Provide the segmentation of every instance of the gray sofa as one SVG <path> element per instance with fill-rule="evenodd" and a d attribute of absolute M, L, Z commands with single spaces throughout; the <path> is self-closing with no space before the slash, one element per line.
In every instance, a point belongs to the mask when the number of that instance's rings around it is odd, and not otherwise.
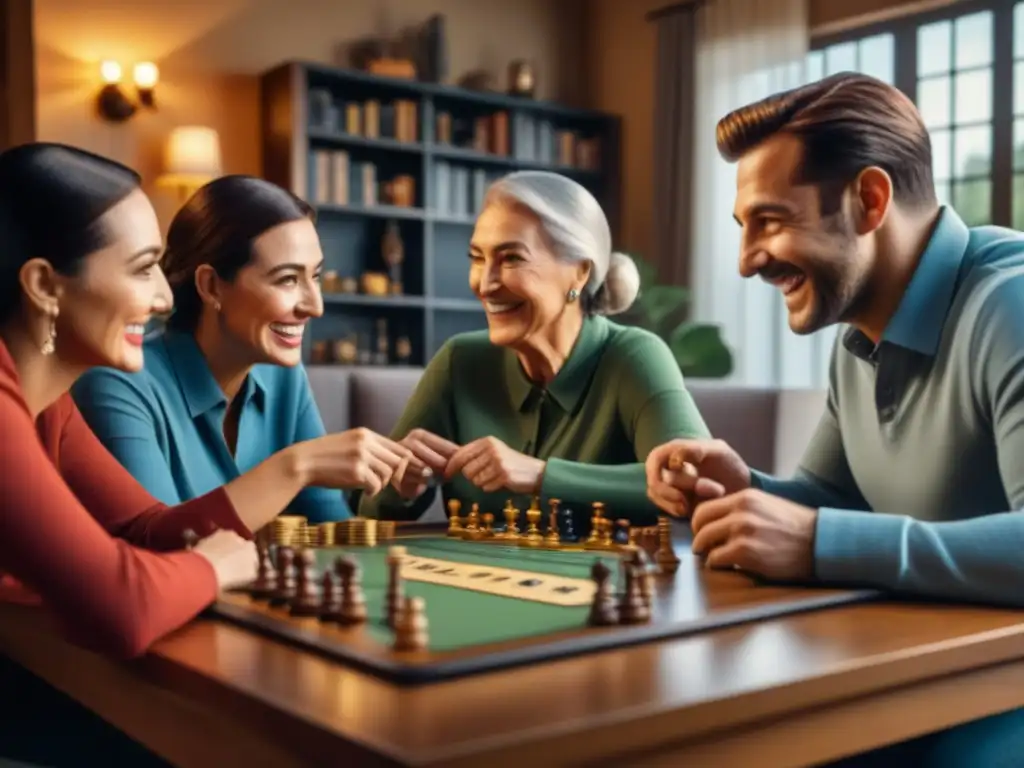
<path fill-rule="evenodd" d="M 779 390 L 727 387 L 710 380 L 688 381 L 688 387 L 713 435 L 730 443 L 754 468 L 785 476 L 793 472 L 825 406 L 826 393 L 818 390 Z M 389 434 L 418 382 L 423 369 L 331 366 L 309 366 L 307 370 L 314 396 L 328 431 L 339 431 L 363 425 L 382 434 Z M 441 507 L 436 502 L 422 520 L 441 520 L 444 516 Z"/>

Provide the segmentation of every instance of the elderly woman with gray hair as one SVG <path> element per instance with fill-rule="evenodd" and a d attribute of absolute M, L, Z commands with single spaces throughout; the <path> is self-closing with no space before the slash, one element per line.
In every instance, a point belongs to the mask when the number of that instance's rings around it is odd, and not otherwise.
<path fill-rule="evenodd" d="M 429 507 L 440 485 L 446 498 L 458 498 L 465 509 L 478 502 L 481 511 L 499 513 L 509 497 L 522 510 L 532 496 L 558 500 L 581 516 L 578 525 L 586 526 L 592 502 L 604 502 L 610 515 L 642 526 L 656 520 L 657 510 L 647 498 L 644 461 L 650 449 L 673 438 L 708 436 L 707 428 L 684 384 L 680 369 L 666 344 L 653 333 L 613 322 L 606 317 L 629 309 L 639 292 L 639 275 L 630 257 L 612 251 L 610 227 L 598 202 L 585 188 L 567 177 L 547 172 L 517 172 L 500 179 L 489 189 L 469 246 L 469 285 L 486 310 L 488 330 L 451 337 L 430 362 L 392 435 L 433 471 L 431 479 L 415 478 L 360 503 L 363 516 L 415 520 Z"/>

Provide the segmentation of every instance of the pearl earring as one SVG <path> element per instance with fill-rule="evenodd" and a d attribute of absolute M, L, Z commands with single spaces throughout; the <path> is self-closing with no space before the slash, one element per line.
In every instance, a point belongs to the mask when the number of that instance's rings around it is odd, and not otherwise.
<path fill-rule="evenodd" d="M 570 303 L 575 301 L 578 297 L 578 292 L 574 287 L 568 291 L 567 295 L 567 299 Z"/>
<path fill-rule="evenodd" d="M 49 324 L 47 334 L 41 346 L 41 353 L 44 355 L 52 355 L 55 351 L 55 342 L 57 334 L 56 325 L 56 319 L 59 311 L 55 306 L 52 311 L 48 313 Z"/>

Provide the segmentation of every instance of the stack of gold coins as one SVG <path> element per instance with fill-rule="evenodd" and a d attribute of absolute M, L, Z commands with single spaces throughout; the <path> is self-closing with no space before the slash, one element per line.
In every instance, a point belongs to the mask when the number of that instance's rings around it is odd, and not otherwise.
<path fill-rule="evenodd" d="M 377 533 L 377 519 L 357 518 L 351 519 L 349 527 L 347 544 L 354 546 L 365 546 L 369 547 L 376 546 L 378 538 Z"/>
<path fill-rule="evenodd" d="M 334 539 L 336 545 L 341 546 L 348 544 L 350 541 L 350 533 L 354 519 L 347 519 L 336 522 L 334 526 Z"/>
<path fill-rule="evenodd" d="M 300 547 L 305 545 L 304 532 L 306 525 L 306 517 L 290 515 L 279 515 L 273 522 L 273 542 L 278 545 L 285 546 Z"/>
<path fill-rule="evenodd" d="M 335 522 L 328 522 L 316 526 L 317 538 L 317 546 L 324 547 L 335 546 Z"/>
<path fill-rule="evenodd" d="M 383 541 L 389 541 L 395 538 L 396 526 L 395 521 L 377 521 L 377 532 L 378 540 Z"/>

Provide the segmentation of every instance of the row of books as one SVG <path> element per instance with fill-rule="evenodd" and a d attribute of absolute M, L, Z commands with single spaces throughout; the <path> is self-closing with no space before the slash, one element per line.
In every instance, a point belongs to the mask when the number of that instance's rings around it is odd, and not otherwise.
<path fill-rule="evenodd" d="M 440 144 L 454 146 L 529 162 L 547 164 L 595 171 L 600 169 L 600 140 L 569 129 L 559 129 L 550 119 L 519 113 L 511 115 L 503 110 L 484 116 L 462 117 L 443 110 L 436 115 L 435 141 Z M 343 134 L 368 138 L 388 138 L 406 142 L 419 142 L 421 136 L 418 102 L 403 98 L 386 103 L 375 99 L 361 101 L 336 99 L 327 89 L 311 89 L 309 103 L 309 126 L 314 131 Z"/>
<path fill-rule="evenodd" d="M 311 130 L 332 133 L 342 133 L 369 138 L 388 138 L 406 142 L 419 142 L 419 105 L 415 100 L 399 99 L 389 102 L 372 99 L 363 101 L 335 99 L 327 89 L 311 89 L 309 96 L 309 126 Z"/>

